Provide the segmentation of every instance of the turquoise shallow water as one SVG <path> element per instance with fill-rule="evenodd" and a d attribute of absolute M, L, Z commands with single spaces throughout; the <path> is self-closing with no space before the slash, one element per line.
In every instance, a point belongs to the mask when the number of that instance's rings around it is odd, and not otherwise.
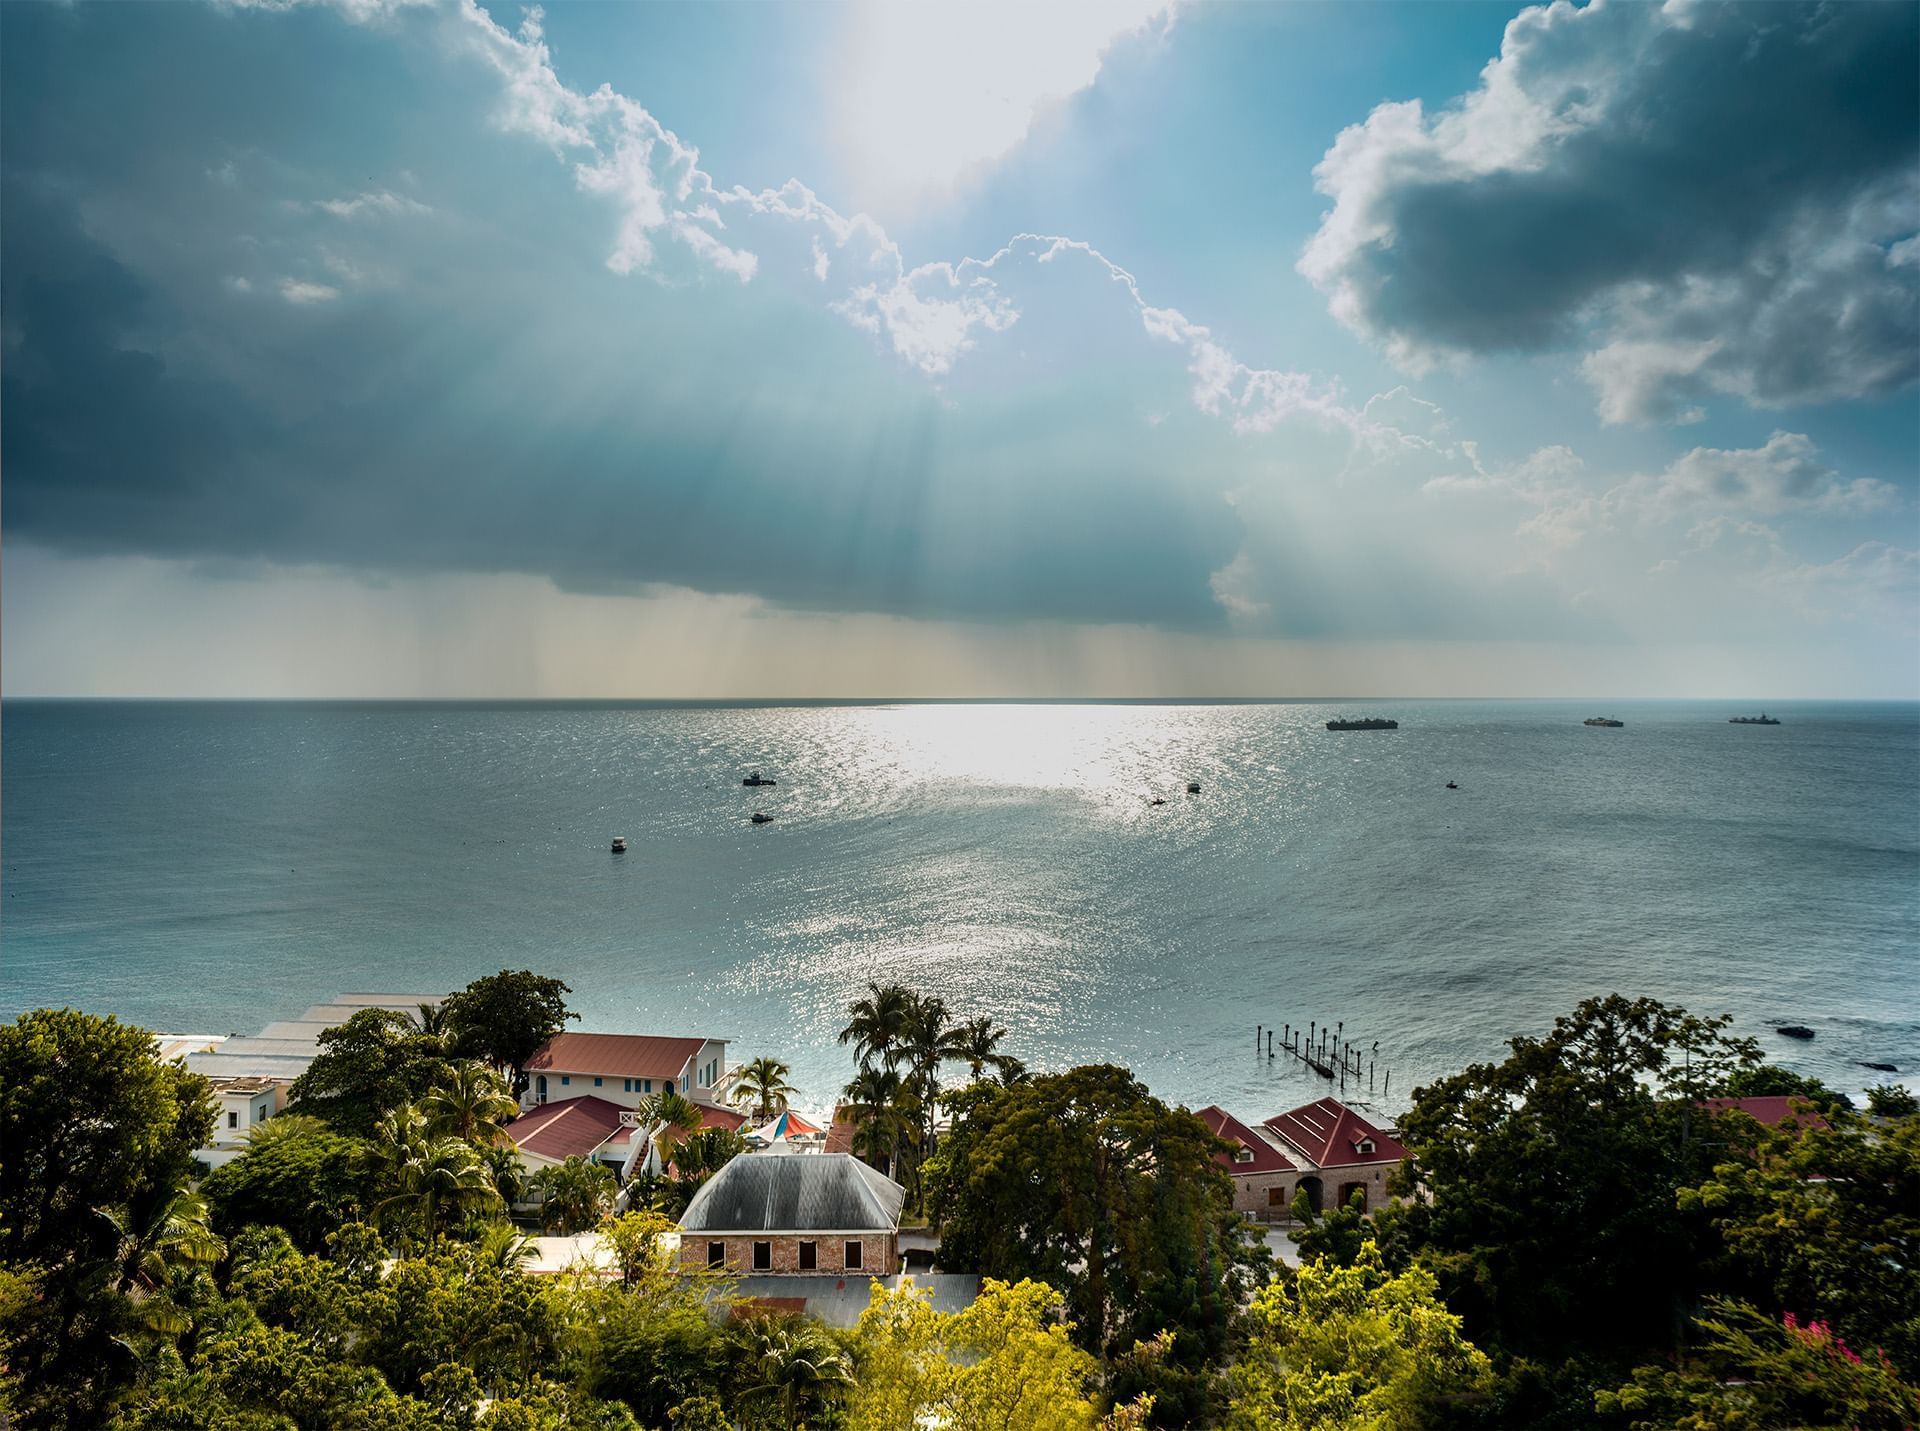
<path fill-rule="evenodd" d="M 1620 989 L 1732 1014 L 1783 1060 L 1854 1090 L 1875 1079 L 1857 1060 L 1920 1066 L 1920 706 L 1786 704 L 1781 727 L 1731 727 L 1725 704 L 1506 702 L 1232 705 L 685 706 L 7 701 L 5 705 L 0 1011 L 64 1002 L 178 1032 L 248 1032 L 344 989 L 447 989 L 506 964 L 564 976 L 589 1028 L 726 1035 L 734 1056 L 785 1055 L 812 1107 L 824 1106 L 851 1070 L 832 1034 L 865 980 L 902 979 L 1010 1026 L 1009 1046 L 1039 1068 L 1101 1058 L 1129 1063 L 1164 1096 L 1262 1115 L 1325 1090 L 1312 1076 L 1254 1055 L 1254 1024 L 1338 1020 L 1393 1069 L 1392 1108 L 1411 1084 L 1499 1051 L 1587 995 Z M 1398 717 L 1399 732 L 1329 734 L 1324 719 L 1373 710 Z M 1810 1046 L 1777 1038 L 1779 1021 L 1815 1027 Z M 779 779 L 770 791 L 739 786 L 753 767 Z M 1617 731 L 1580 725 L 1600 712 L 1628 721 Z"/>

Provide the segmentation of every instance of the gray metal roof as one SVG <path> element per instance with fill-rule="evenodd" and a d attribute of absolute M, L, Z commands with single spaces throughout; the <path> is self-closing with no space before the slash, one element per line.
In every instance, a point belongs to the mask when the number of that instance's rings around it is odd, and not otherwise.
<path fill-rule="evenodd" d="M 734 1157 L 698 1191 L 680 1222 L 682 1232 L 895 1231 L 904 1199 L 904 1188 L 847 1153 L 814 1154 L 750 1154 Z"/>

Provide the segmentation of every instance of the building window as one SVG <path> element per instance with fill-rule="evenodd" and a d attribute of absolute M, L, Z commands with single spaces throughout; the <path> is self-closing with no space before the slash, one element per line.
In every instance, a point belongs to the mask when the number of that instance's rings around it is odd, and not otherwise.
<path fill-rule="evenodd" d="M 1235 1156 L 1238 1163 L 1249 1163 L 1254 1160 L 1254 1152 L 1249 1148 L 1243 1146 L 1237 1150 Z"/>
<path fill-rule="evenodd" d="M 538 1098 L 542 1103 L 546 1100 L 548 1092 L 547 1077 L 544 1074 L 539 1076 L 537 1085 L 538 1091 Z"/>
<path fill-rule="evenodd" d="M 229 1128 L 238 1128 L 238 1114 L 234 1111 L 229 1111 L 227 1115 L 228 1123 Z"/>
<path fill-rule="evenodd" d="M 798 1267 L 800 1271 L 814 1271 L 817 1267 L 817 1243 L 810 1240 L 804 1240 L 798 1243 Z"/>
<path fill-rule="evenodd" d="M 675 1092 L 674 1081 L 669 1079 L 665 1081 L 664 1092 L 670 1095 Z"/>
<path fill-rule="evenodd" d="M 725 1259 L 725 1241 L 710 1241 L 707 1245 L 707 1264 L 710 1269 L 719 1269 L 724 1267 Z"/>
<path fill-rule="evenodd" d="M 570 1086 L 570 1075 L 562 1075 L 560 1081 L 563 1086 Z"/>
<path fill-rule="evenodd" d="M 1358 1146 L 1358 1151 L 1364 1154 L 1372 1154 L 1375 1150 L 1375 1143 L 1370 1139 L 1362 1139 Z"/>
<path fill-rule="evenodd" d="M 643 1092 L 651 1094 L 653 1090 L 653 1081 L 645 1078 Z"/>
<path fill-rule="evenodd" d="M 1268 1207 L 1283 1207 L 1288 1205 L 1285 1185 L 1276 1185 L 1268 1188 L 1267 1193 Z"/>
<path fill-rule="evenodd" d="M 844 1254 L 844 1267 L 849 1271 L 862 1269 L 864 1248 L 862 1243 L 857 1240 L 850 1240 L 845 1243 Z"/>
<path fill-rule="evenodd" d="M 593 1086 L 597 1088 L 602 1086 L 603 1082 L 602 1078 L 596 1076 L 593 1080 Z"/>
<path fill-rule="evenodd" d="M 755 1241 L 752 1248 L 752 1266 L 754 1271 L 768 1271 L 771 1267 L 771 1241 Z"/>
<path fill-rule="evenodd" d="M 630 1079 L 623 1079 L 623 1092 L 631 1092 L 632 1090 L 631 1086 L 632 1080 Z"/>

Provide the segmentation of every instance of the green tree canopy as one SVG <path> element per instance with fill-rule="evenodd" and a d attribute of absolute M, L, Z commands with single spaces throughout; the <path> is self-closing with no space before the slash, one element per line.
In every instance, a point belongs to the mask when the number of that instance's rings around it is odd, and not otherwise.
<path fill-rule="evenodd" d="M 290 1088 L 289 1109 L 321 1118 L 339 1132 L 362 1138 L 371 1136 L 381 1119 L 393 1109 L 417 1101 L 448 1078 L 449 1068 L 436 1037 L 422 1033 L 416 1020 L 404 1013 L 371 1007 L 355 1013 L 346 1022 L 319 1034 L 320 1053 Z"/>
<path fill-rule="evenodd" d="M 617 1189 L 617 1181 L 611 1168 L 579 1156 L 571 1156 L 561 1163 L 540 1169 L 530 1181 L 530 1191 L 539 1199 L 542 1224 L 551 1232 L 567 1235 L 591 1230 L 611 1208 Z"/>
<path fill-rule="evenodd" d="M 1920 1113 L 1920 1098 L 1910 1089 L 1900 1085 L 1888 1084 L 1867 1088 L 1868 1111 L 1875 1117 L 1894 1119 L 1910 1118 Z"/>
<path fill-rule="evenodd" d="M 68 1009 L 30 1011 L 0 1030 L 0 1250 L 11 1263 L 35 1263 L 53 1275 L 82 1251 L 78 1235 L 97 1209 L 117 1207 L 156 1188 L 177 1186 L 191 1167 L 193 1152 L 210 1141 L 215 1115 L 205 1079 L 158 1058 L 153 1036 L 144 1029 Z"/>
<path fill-rule="evenodd" d="M 1678 1204 L 1687 1213 L 1707 1217 L 1724 1240 L 1727 1261 L 1719 1270 L 1726 1289 L 1770 1312 L 1829 1324 L 1858 1349 L 1884 1348 L 1910 1379 L 1920 1380 L 1920 1119 L 1908 1119 L 1882 1129 L 1846 1118 L 1827 1128 L 1772 1130 L 1753 1154 L 1721 1163 L 1698 1187 L 1681 1191 Z"/>
<path fill-rule="evenodd" d="M 1416 1091 L 1399 1131 L 1413 1158 L 1412 1181 L 1422 1197 L 1382 1213 L 1382 1244 L 1420 1253 L 1477 1342 L 1556 1363 L 1576 1354 L 1632 1357 L 1680 1332 L 1709 1235 L 1700 1220 L 1676 1212 L 1678 1191 L 1700 1180 L 1726 1144 L 1696 1099 L 1723 1090 L 1729 1073 L 1758 1061 L 1752 1041 L 1726 1037 L 1726 1019 L 1701 1019 L 1661 1003 L 1613 996 L 1586 1001 L 1542 1038 L 1515 1038 L 1505 1062 L 1477 1065 Z"/>
<path fill-rule="evenodd" d="M 1463 1336 L 1460 1320 L 1440 1302 L 1434 1277 L 1418 1266 L 1396 1276 L 1388 1273 L 1375 1244 L 1365 1242 L 1350 1266 L 1315 1260 L 1256 1295 L 1248 1315 L 1250 1338 L 1232 1370 L 1232 1407 L 1226 1424 L 1237 1431 L 1415 1431 L 1434 1425 L 1447 1404 L 1484 1395 L 1492 1381 L 1489 1359 Z"/>
<path fill-rule="evenodd" d="M 285 1113 L 254 1128 L 239 1156 L 212 1171 L 202 1186 L 212 1205 L 216 1225 L 231 1234 L 252 1223 L 286 1228 L 304 1249 L 318 1252 L 327 1235 L 371 1204 L 375 1197 L 367 1166 L 367 1142 L 337 1132 L 317 1118 Z"/>
<path fill-rule="evenodd" d="M 1908 1431 L 1920 1422 L 1920 1390 L 1878 1349 L 1857 1350 L 1824 1321 L 1805 1322 L 1789 1313 L 1776 1319 L 1742 1303 L 1717 1300 L 1699 1322 L 1704 1344 L 1683 1364 L 1639 1367 L 1629 1385 L 1597 1394 L 1596 1408 L 1602 1416 L 1631 1425 L 1634 1431 Z"/>
<path fill-rule="evenodd" d="M 517 1097 L 527 1087 L 526 1062 L 550 1039 L 564 1029 L 567 1021 L 579 1017 L 568 1009 L 564 997 L 573 991 L 563 981 L 528 971 L 502 970 L 498 974 L 483 976 L 447 998 L 442 1007 L 457 1050 L 465 1056 L 484 1059 L 512 1074 L 511 1092 Z"/>
<path fill-rule="evenodd" d="M 963 1431 L 976 1427 L 1020 1427 L 1027 1431 L 1088 1431 L 1098 1420 L 1091 1394 L 1098 1368 L 1094 1358 L 1074 1344 L 1060 1293 L 1034 1280 L 1010 1284 L 988 1277 L 974 1303 L 959 1314 L 934 1312 L 925 1295 L 909 1287 L 891 1291 L 876 1283 L 852 1338 L 858 1383 L 846 1406 L 847 1431 L 892 1431 L 920 1426 L 933 1431 Z"/>
<path fill-rule="evenodd" d="M 1081 1344 L 1101 1356 L 1151 1338 L 1164 1327 L 1175 1331 L 1175 1358 L 1192 1367 L 1223 1351 L 1232 1311 L 1266 1254 L 1231 1205 L 1231 1180 L 1213 1158 L 1222 1146 L 1191 1113 L 1162 1104 L 1123 1068 L 1095 1065 L 1009 1087 L 978 1083 L 952 1097 L 956 1121 L 929 1170 L 931 1205 L 946 1261 L 1004 1280 L 1038 1279 L 1065 1292 Z"/>
<path fill-rule="evenodd" d="M 28 1274 L 35 1296 L 17 1305 L 4 1335 L 19 1408 L 31 1422 L 52 1426 L 97 1424 L 108 1401 L 137 1370 L 134 1360 L 138 1310 L 129 1294 L 154 1287 L 173 1264 L 198 1262 L 213 1247 L 199 1203 L 185 1197 L 195 1150 L 208 1143 L 215 1119 L 205 1080 L 159 1058 L 151 1033 L 113 1020 L 66 1009 L 33 1011 L 0 1028 L 0 1259 L 17 1274 Z"/>

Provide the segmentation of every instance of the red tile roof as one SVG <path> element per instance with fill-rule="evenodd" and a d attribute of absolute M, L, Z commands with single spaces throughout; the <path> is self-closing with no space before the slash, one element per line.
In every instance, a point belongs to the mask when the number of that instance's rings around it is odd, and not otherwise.
<path fill-rule="evenodd" d="M 704 1039 L 578 1032 L 563 1032 L 550 1040 L 525 1064 L 529 1071 L 624 1077 L 678 1078 L 703 1046 Z"/>
<path fill-rule="evenodd" d="M 856 1123 L 851 1111 L 847 1105 L 842 1104 L 835 1107 L 824 1149 L 827 1153 L 851 1152 Z"/>
<path fill-rule="evenodd" d="M 717 1128 L 738 1132 L 750 1122 L 747 1115 L 728 1108 L 710 1105 L 700 1105 L 702 1129 Z"/>
<path fill-rule="evenodd" d="M 518 1147 L 537 1156 L 558 1160 L 590 1154 L 621 1129 L 621 1107 L 598 1097 L 585 1096 L 546 1104 L 504 1125 L 504 1130 Z"/>
<path fill-rule="evenodd" d="M 1229 1153 L 1218 1154 L 1216 1160 L 1231 1173 L 1240 1174 L 1290 1171 L 1295 1169 L 1295 1163 L 1259 1133 L 1217 1106 L 1210 1106 L 1197 1111 L 1195 1115 L 1216 1135 L 1250 1150 L 1254 1156 L 1249 1160 L 1241 1160 Z"/>
<path fill-rule="evenodd" d="M 1407 1156 L 1404 1146 L 1333 1098 L 1327 1097 L 1267 1120 L 1263 1124 L 1321 1168 L 1399 1161 Z M 1362 1151 L 1360 1144 L 1371 1139 L 1372 1151 Z"/>
<path fill-rule="evenodd" d="M 1807 1099 L 1796 1096 L 1756 1096 L 1742 1098 L 1718 1097 L 1701 1100 L 1702 1105 L 1716 1112 L 1739 1111 L 1747 1114 L 1766 1126 L 1777 1126 L 1791 1119 L 1804 1129 L 1825 1128 L 1829 1126 L 1827 1120 L 1819 1114 Z"/>

